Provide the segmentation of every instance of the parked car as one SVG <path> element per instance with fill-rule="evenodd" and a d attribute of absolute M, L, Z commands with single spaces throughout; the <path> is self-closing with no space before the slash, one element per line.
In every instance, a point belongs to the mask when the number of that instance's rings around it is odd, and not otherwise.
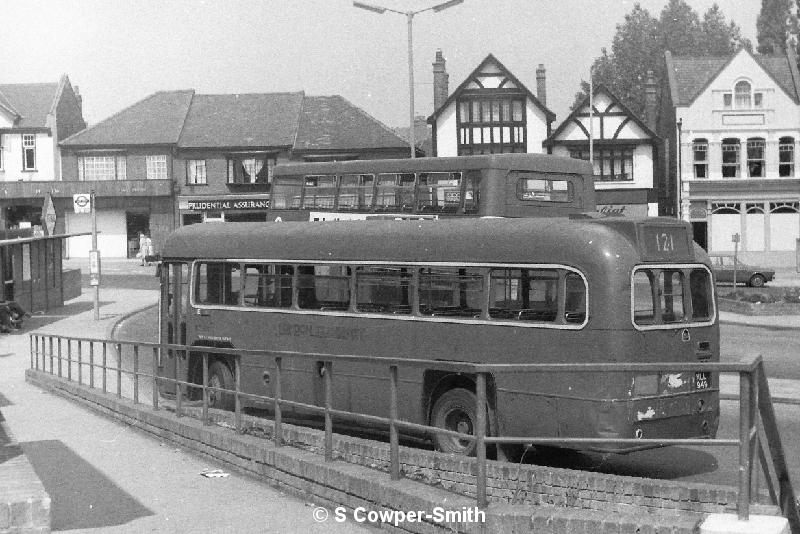
<path fill-rule="evenodd" d="M 745 284 L 751 287 L 761 287 L 774 279 L 775 271 L 772 269 L 748 265 L 738 261 L 736 265 L 736 282 Z M 734 279 L 734 255 L 710 255 L 714 275 L 717 282 L 733 283 Z"/>

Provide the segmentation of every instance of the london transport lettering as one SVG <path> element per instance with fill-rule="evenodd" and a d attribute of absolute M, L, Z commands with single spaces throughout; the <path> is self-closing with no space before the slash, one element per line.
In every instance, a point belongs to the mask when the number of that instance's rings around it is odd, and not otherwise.
<path fill-rule="evenodd" d="M 236 201 L 226 200 L 208 201 L 188 200 L 188 209 L 195 210 L 214 210 L 237 209 L 269 209 L 269 199 L 256 199 L 254 200 L 240 200 Z"/>
<path fill-rule="evenodd" d="M 362 330 L 358 328 L 330 327 L 316 325 L 284 323 L 278 326 L 278 335 L 283 336 L 324 338 L 331 339 L 357 341 L 362 340 Z"/>

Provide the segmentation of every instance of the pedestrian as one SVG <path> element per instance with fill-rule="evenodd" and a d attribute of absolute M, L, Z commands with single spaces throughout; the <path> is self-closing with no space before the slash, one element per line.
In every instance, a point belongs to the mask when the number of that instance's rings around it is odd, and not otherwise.
<path fill-rule="evenodd" d="M 149 266 L 153 256 L 154 252 L 152 241 L 148 234 L 144 234 L 144 243 L 141 247 L 144 252 L 143 261 Z"/>
<path fill-rule="evenodd" d="M 138 248 L 136 256 L 140 261 L 140 265 L 144 265 L 144 252 L 143 248 L 144 240 L 144 234 L 140 232 L 138 238 Z"/>

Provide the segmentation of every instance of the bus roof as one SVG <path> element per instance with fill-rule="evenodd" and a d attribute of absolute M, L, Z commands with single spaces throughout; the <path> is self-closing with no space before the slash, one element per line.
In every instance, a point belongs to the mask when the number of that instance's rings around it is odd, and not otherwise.
<path fill-rule="evenodd" d="M 277 165 L 274 170 L 274 176 L 286 176 L 302 174 L 365 174 L 387 172 L 434 172 L 475 170 L 484 169 L 528 170 L 549 173 L 592 175 L 593 171 L 588 161 L 566 157 L 543 154 L 523 154 L 498 154 L 452 157 L 438 157 L 395 159 L 357 160 L 334 162 L 288 163 Z"/>
<path fill-rule="evenodd" d="M 456 262 L 491 263 L 555 263 L 576 266 L 585 266 L 605 262 L 612 270 L 639 260 L 640 256 L 636 249 L 634 220 L 628 220 L 630 228 L 626 230 L 622 221 L 609 225 L 590 220 L 573 220 L 562 218 L 471 218 L 442 220 L 294 222 L 260 223 L 204 223 L 182 227 L 168 237 L 162 252 L 162 259 L 254 259 L 317 261 Z"/>

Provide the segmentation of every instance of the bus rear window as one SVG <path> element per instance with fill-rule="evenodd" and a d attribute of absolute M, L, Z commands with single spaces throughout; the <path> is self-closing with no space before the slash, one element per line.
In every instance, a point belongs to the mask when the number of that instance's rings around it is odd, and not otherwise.
<path fill-rule="evenodd" d="M 653 268 L 636 270 L 633 277 L 632 297 L 634 323 L 638 325 L 649 325 L 679 323 L 690 321 L 707 321 L 713 317 L 713 303 L 710 275 L 706 269 Z"/>
<path fill-rule="evenodd" d="M 574 195 L 574 190 L 570 181 L 562 178 L 554 178 L 536 173 L 532 173 L 516 172 L 516 187 L 517 199 L 525 201 L 564 202 L 569 202 L 573 201 Z"/>

